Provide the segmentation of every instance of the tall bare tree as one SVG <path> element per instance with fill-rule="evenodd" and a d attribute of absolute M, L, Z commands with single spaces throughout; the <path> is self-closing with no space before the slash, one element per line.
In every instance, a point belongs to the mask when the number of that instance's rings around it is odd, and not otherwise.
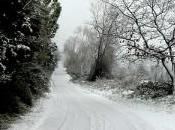
<path fill-rule="evenodd" d="M 112 49 L 112 45 L 114 42 L 114 36 L 110 34 L 112 34 L 114 30 L 115 22 L 118 16 L 118 14 L 112 13 L 113 10 L 111 5 L 109 5 L 100 1 L 96 1 L 98 2 L 92 6 L 92 8 L 93 20 L 91 24 L 97 35 L 97 40 L 98 38 L 97 45 L 97 55 L 94 63 L 91 68 L 90 74 L 88 80 L 92 81 L 96 80 L 96 77 L 102 77 L 106 75 L 108 72 L 108 74 L 110 73 L 108 69 L 110 66 L 105 65 L 104 61 L 103 61 L 107 52 L 109 52 L 113 53 L 113 50 L 109 51 L 106 50 Z M 108 65 L 111 65 L 111 63 L 108 63 Z M 113 55 L 112 53 L 111 57 Z"/>
<path fill-rule="evenodd" d="M 126 45 L 129 51 L 129 54 L 138 58 L 152 58 L 160 61 L 167 72 L 174 86 L 175 84 L 175 50 L 174 52 L 175 46 L 175 1 L 173 0 L 124 0 L 112 1 L 102 0 L 103 2 L 112 6 L 116 10 L 115 13 L 120 14 L 120 18 L 116 22 L 116 31 L 113 35 L 120 39 L 120 41 Z"/>

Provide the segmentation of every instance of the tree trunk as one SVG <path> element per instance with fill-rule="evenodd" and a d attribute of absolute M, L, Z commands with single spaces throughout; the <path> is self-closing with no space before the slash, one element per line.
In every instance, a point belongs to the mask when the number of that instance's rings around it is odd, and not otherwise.
<path fill-rule="evenodd" d="M 170 94 L 173 94 L 174 90 L 175 83 L 174 76 L 170 71 L 166 65 L 165 63 L 165 59 L 164 58 L 160 61 L 162 61 L 162 64 L 169 76 L 171 80 L 172 88 L 171 92 L 172 91 Z"/>
<path fill-rule="evenodd" d="M 96 66 L 97 65 L 93 64 L 90 71 L 89 78 L 88 76 L 88 81 L 95 81 L 96 79 L 95 70 L 96 72 Z"/>
<path fill-rule="evenodd" d="M 90 81 L 95 81 L 97 77 L 101 77 L 102 75 L 102 67 L 101 60 L 97 59 L 94 64 L 95 65 L 92 65 L 90 73 L 88 79 Z"/>

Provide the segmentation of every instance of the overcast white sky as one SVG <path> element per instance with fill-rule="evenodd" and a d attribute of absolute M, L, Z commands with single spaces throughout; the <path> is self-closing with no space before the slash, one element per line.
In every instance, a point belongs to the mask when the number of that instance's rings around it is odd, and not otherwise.
<path fill-rule="evenodd" d="M 61 15 L 58 22 L 59 22 L 60 27 L 55 37 L 55 41 L 56 41 L 59 48 L 62 49 L 63 47 L 64 41 L 70 36 L 71 36 L 77 27 L 86 23 L 90 18 L 90 8 L 91 2 L 89 2 L 93 0 L 60 0 L 61 6 L 62 6 L 62 10 Z"/>

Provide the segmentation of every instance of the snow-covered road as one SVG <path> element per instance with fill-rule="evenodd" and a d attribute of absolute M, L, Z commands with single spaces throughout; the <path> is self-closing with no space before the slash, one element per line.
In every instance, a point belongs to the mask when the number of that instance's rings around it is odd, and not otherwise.
<path fill-rule="evenodd" d="M 9 130 L 175 130 L 175 115 L 161 112 L 155 112 L 144 109 L 140 109 L 140 110 L 128 107 L 128 105 L 117 102 L 113 102 L 82 89 L 69 81 L 70 79 L 69 75 L 67 75 L 61 63 L 58 68 L 54 73 L 52 78 L 53 82 L 53 87 L 52 94 L 45 100 L 40 102 L 34 110 L 29 114 L 22 118 L 22 120 L 18 120 Z"/>

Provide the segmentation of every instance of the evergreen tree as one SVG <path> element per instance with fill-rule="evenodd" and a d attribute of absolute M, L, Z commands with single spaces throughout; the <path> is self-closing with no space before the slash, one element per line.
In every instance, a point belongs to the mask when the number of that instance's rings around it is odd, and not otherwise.
<path fill-rule="evenodd" d="M 57 49 L 56 44 L 51 41 L 55 34 L 58 27 L 57 21 L 59 17 L 61 10 L 60 3 L 56 0 L 1 0 L 0 3 L 0 104 L 0 114 L 9 113 L 19 113 L 23 110 L 25 106 L 32 106 L 33 99 L 42 95 L 42 93 L 47 91 L 48 87 L 49 79 L 54 69 L 56 64 L 56 60 L 55 53 Z"/>

